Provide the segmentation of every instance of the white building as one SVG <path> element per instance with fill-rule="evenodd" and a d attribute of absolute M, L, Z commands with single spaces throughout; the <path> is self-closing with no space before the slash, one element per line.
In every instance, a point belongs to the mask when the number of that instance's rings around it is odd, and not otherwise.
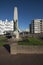
<path fill-rule="evenodd" d="M 17 7 L 14 7 L 14 17 L 13 21 L 8 21 L 7 19 L 4 21 L 0 20 L 0 35 L 3 35 L 5 33 L 3 32 L 9 31 L 13 31 L 13 35 L 16 36 L 14 37 L 18 39 L 19 37 L 19 35 L 18 28 L 19 30 L 18 25 L 18 11 Z"/>
<path fill-rule="evenodd" d="M 8 21 L 7 19 L 4 21 L 0 20 L 0 35 L 3 35 L 4 33 L 4 31 L 13 31 L 13 21 Z"/>
<path fill-rule="evenodd" d="M 41 19 L 34 19 L 36 20 L 32 20 L 31 25 L 31 33 L 43 33 L 43 20 Z"/>

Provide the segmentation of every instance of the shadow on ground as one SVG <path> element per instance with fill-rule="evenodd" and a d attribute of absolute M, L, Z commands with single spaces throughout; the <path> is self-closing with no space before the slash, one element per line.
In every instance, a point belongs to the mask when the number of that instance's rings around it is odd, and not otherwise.
<path fill-rule="evenodd" d="M 8 44 L 3 45 L 4 48 L 10 53 L 10 45 Z"/>

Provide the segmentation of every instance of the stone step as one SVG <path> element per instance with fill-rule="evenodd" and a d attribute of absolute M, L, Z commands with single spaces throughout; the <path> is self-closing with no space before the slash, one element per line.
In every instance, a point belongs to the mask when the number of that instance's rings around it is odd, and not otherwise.
<path fill-rule="evenodd" d="M 17 54 L 21 53 L 26 54 L 43 54 L 43 46 L 28 46 L 16 45 L 12 44 L 11 46 L 10 44 L 10 48 L 11 54 Z"/>

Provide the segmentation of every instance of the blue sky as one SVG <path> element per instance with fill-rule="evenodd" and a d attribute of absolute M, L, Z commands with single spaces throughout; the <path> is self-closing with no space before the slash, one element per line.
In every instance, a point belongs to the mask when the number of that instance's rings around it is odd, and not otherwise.
<path fill-rule="evenodd" d="M 4 20 L 8 19 L 9 20 L 13 20 L 13 12 L 14 14 L 13 10 L 14 12 L 14 7 L 17 6 L 18 8 L 18 18 L 19 28 L 23 30 L 27 28 L 29 28 L 29 24 L 30 24 L 32 19 L 43 19 L 43 0 L 0 0 L 0 20 Z"/>

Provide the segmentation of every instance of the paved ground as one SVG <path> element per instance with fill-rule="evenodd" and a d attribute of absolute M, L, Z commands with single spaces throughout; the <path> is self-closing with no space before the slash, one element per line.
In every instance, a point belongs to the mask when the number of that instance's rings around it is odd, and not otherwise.
<path fill-rule="evenodd" d="M 9 54 L 8 50 L 1 46 L 0 47 L 0 56 L 3 55 L 9 55 Z"/>
<path fill-rule="evenodd" d="M 16 55 L 10 56 L 12 55 L 8 56 L 10 55 L 5 56 L 7 55 L 0 56 L 0 65 L 43 65 L 43 55 L 41 54 L 35 55 L 37 54 L 25 54 L 27 55 L 23 54 L 19 55 L 20 54 Z"/>
<path fill-rule="evenodd" d="M 0 65 L 43 65 L 43 54 L 23 54 L 11 55 L 9 53 L 4 47 L 0 47 Z"/>

